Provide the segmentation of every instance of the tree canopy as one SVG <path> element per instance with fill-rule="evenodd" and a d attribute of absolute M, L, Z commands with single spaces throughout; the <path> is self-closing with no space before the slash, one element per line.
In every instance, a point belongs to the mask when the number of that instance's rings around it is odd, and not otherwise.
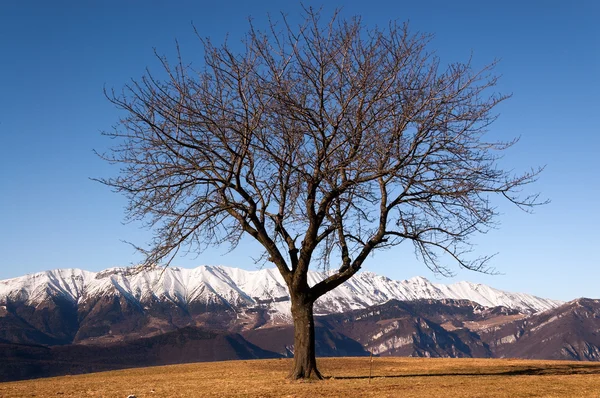
<path fill-rule="evenodd" d="M 296 326 L 300 325 L 294 307 L 309 307 L 319 297 L 355 275 L 372 251 L 411 242 L 421 260 L 432 270 L 443 273 L 451 272 L 444 259 L 451 258 L 461 267 L 486 272 L 488 256 L 469 258 L 471 235 L 493 227 L 498 214 L 491 201 L 497 195 L 526 210 L 539 203 L 537 195 L 521 196 L 521 188 L 535 181 L 541 169 L 515 174 L 498 166 L 499 156 L 516 141 L 488 142 L 485 135 L 496 116 L 493 109 L 509 96 L 495 93 L 494 63 L 475 71 L 470 62 L 442 66 L 438 58 L 427 50 L 431 36 L 411 33 L 407 24 L 391 23 L 385 29 L 364 27 L 359 18 L 343 19 L 336 15 L 325 21 L 320 13 L 308 8 L 302 25 L 294 26 L 284 18 L 263 32 L 251 24 L 241 50 L 235 51 L 227 44 L 217 45 L 199 35 L 205 63 L 197 69 L 183 61 L 181 54 L 173 63 L 159 55 L 166 78 L 157 78 L 151 73 L 125 86 L 122 92 L 108 92 L 108 98 L 126 114 L 110 135 L 119 143 L 104 158 L 121 165 L 120 175 L 102 181 L 128 197 L 128 217 L 146 220 L 156 233 L 153 244 L 145 250 L 147 266 L 168 263 L 180 249 L 198 251 L 212 245 L 229 244 L 234 248 L 244 235 L 252 237 L 264 247 L 265 259 L 277 267 L 289 287 Z M 307 286 L 307 271 L 314 263 L 332 269 L 329 277 L 314 286 Z M 307 364 L 294 372 L 292 377 L 307 377 Z"/>

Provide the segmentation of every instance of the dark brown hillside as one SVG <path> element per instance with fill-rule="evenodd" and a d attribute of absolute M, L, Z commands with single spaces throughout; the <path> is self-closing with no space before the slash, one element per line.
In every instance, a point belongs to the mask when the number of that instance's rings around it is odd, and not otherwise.
<path fill-rule="evenodd" d="M 13 301 L 0 305 L 0 371 L 6 380 L 152 365 L 236 359 L 290 357 L 294 353 L 292 325 L 269 325 L 266 309 L 261 307 L 236 309 L 215 302 L 207 305 L 184 306 L 168 301 L 148 300 L 142 305 L 123 296 L 108 295 L 79 303 L 77 308 L 70 302 L 50 299 L 36 307 Z M 600 361 L 600 300 L 579 299 L 542 313 L 528 315 L 503 307 L 487 308 L 466 300 L 420 300 L 405 302 L 395 300 L 365 309 L 316 317 L 316 351 L 318 356 L 363 356 L 371 353 L 381 356 L 462 357 L 498 357 Z"/>
<path fill-rule="evenodd" d="M 0 310 L 0 337 L 10 342 L 42 344 L 68 344 L 72 341 L 78 329 L 77 312 L 77 304 L 60 295 L 50 296 L 36 305 L 30 305 L 25 302 L 7 300 Z"/>
<path fill-rule="evenodd" d="M 477 334 L 463 327 L 463 323 L 481 321 L 491 314 L 495 317 L 512 316 L 515 311 L 504 308 L 488 309 L 466 300 L 447 300 L 443 301 L 421 300 L 410 302 L 402 302 L 393 300 L 385 304 L 368 309 L 316 317 L 316 348 L 318 356 L 354 356 L 367 355 L 372 351 L 375 355 L 386 356 L 461 357 L 489 357 L 493 356 L 487 344 L 481 340 Z M 293 329 L 290 325 L 249 330 L 243 333 L 244 337 L 253 343 L 265 349 L 289 356 L 293 351 Z M 453 325 L 452 327 L 443 327 L 441 323 Z"/>
<path fill-rule="evenodd" d="M 324 357 L 359 356 L 366 356 L 370 353 L 357 341 L 340 332 L 320 325 L 318 321 L 315 330 L 315 343 L 317 356 Z M 292 357 L 294 348 L 294 331 L 292 325 L 285 325 L 255 329 L 243 332 L 242 335 L 250 342 L 266 350 L 275 352 L 287 357 Z"/>
<path fill-rule="evenodd" d="M 487 339 L 494 348 L 496 355 L 500 357 L 515 357 L 537 359 L 561 359 L 595 361 L 600 361 L 600 300 L 595 300 L 582 298 L 567 303 L 555 309 L 544 312 L 514 323 L 505 325 L 499 329 L 482 334 L 482 338 Z"/>
<path fill-rule="evenodd" d="M 197 303 L 191 306 L 182 306 L 169 301 L 163 301 L 151 298 L 142 304 L 138 300 L 133 300 L 124 295 L 114 292 L 105 295 L 89 297 L 79 303 L 72 302 L 59 295 L 50 296 L 41 303 L 36 305 L 30 304 L 26 301 L 5 301 L 0 308 L 0 339 L 8 343 L 27 344 L 59 345 L 75 343 L 92 344 L 105 344 L 160 335 L 189 326 L 201 326 L 207 329 L 225 332 L 240 330 L 241 326 L 236 323 L 241 319 L 229 305 L 217 303 L 207 304 Z M 248 323 L 252 325 L 260 314 L 256 313 L 245 318 Z"/>
<path fill-rule="evenodd" d="M 4 310 L 0 310 L 0 337 L 0 342 L 5 343 L 39 344 L 50 345 L 58 345 L 64 342 L 57 338 L 44 333 L 28 323 L 16 314 Z"/>
<path fill-rule="evenodd" d="M 490 357 L 492 354 L 486 344 L 480 340 L 478 335 L 467 330 L 458 329 L 464 322 L 484 319 L 486 311 L 483 307 L 465 300 L 447 300 L 443 301 L 429 300 L 421 300 L 406 302 L 392 300 L 382 305 L 365 310 L 358 310 L 342 314 L 338 314 L 321 317 L 318 322 L 359 342 L 367 349 L 377 355 L 388 356 L 462 357 Z M 440 324 L 449 323 L 455 326 L 446 329 Z"/>
<path fill-rule="evenodd" d="M 188 327 L 176 331 L 149 338 L 104 345 L 82 345 L 78 344 L 48 347 L 37 345 L 9 344 L 0 344 L 0 355 L 3 359 L 0 363 L 0 381 L 16 380 L 70 374 L 77 374 L 116 369 L 195 362 L 203 362 L 242 359 L 273 358 L 281 357 L 278 354 L 264 350 L 248 342 L 240 334 L 220 333 Z"/>

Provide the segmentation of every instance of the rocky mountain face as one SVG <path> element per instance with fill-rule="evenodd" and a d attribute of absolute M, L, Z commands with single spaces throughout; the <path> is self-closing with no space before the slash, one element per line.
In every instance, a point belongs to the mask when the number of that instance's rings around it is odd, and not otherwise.
<path fill-rule="evenodd" d="M 275 268 L 252 271 L 216 266 L 204 266 L 193 269 L 171 268 L 134 273 L 129 269 L 115 268 L 96 273 L 75 269 L 65 269 L 43 272 L 0 282 L 0 341 L 47 344 L 102 343 L 152 336 L 187 326 L 201 326 L 216 330 L 239 331 L 291 322 L 289 297 L 283 280 Z M 393 300 L 408 301 L 420 299 L 466 299 L 487 307 L 503 306 L 529 314 L 557 307 L 560 302 L 524 294 L 504 292 L 487 286 L 462 282 L 451 285 L 436 284 L 420 277 L 402 281 L 396 281 L 364 271 L 315 302 L 315 314 L 324 315 L 366 308 Z M 312 271 L 309 275 L 309 284 L 316 284 L 328 275 Z"/>
<path fill-rule="evenodd" d="M 293 331 L 289 311 L 290 302 L 284 283 L 276 270 L 246 271 L 234 268 L 205 266 L 190 270 L 178 268 L 135 273 L 127 269 L 111 269 L 97 273 L 73 269 L 49 271 L 0 282 L 0 356 L 6 359 L 0 367 L 4 380 L 158 364 L 227 359 L 286 357 L 293 355 Z M 394 281 L 365 271 L 322 298 L 315 304 L 317 352 L 322 356 L 388 355 L 438 357 L 512 357 L 553 359 L 600 360 L 600 300 L 581 299 L 565 303 L 517 293 L 503 292 L 487 286 L 462 282 L 450 285 L 436 284 L 419 277 L 404 281 Z M 310 283 L 314 284 L 326 277 L 324 273 L 310 273 Z"/>
<path fill-rule="evenodd" d="M 581 298 L 567 303 L 559 307 L 508 323 L 495 325 L 482 328 L 477 332 L 491 345 L 496 356 L 505 357 L 514 357 L 536 359 L 559 359 L 600 361 L 600 300 Z"/>
<path fill-rule="evenodd" d="M 485 307 L 466 300 L 446 300 L 392 301 L 365 309 L 318 317 L 316 321 L 317 346 L 323 350 L 322 356 L 368 355 L 371 351 L 374 355 L 385 356 L 522 358 L 600 361 L 600 300 L 582 299 L 575 300 L 553 309 L 531 315 L 504 307 Z M 282 326 L 255 329 L 241 333 L 247 340 L 267 350 L 289 357 L 293 352 L 293 330 L 291 326 Z M 342 347 L 337 353 L 335 347 Z M 350 340 L 358 345 L 349 344 Z"/>

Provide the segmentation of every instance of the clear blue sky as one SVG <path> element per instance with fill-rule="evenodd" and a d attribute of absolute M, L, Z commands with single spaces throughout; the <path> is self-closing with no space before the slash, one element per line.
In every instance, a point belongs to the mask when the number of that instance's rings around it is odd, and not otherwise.
<path fill-rule="evenodd" d="M 247 30 L 247 16 L 253 17 L 257 26 L 264 26 L 267 14 L 287 13 L 293 20 L 301 11 L 300 3 L 275 1 L 46 1 L 4 0 L 0 4 L 0 279 L 55 268 L 76 267 L 94 271 L 138 261 L 139 257 L 123 240 L 144 243 L 151 236 L 137 225 L 123 225 L 125 199 L 88 178 L 113 175 L 117 170 L 101 162 L 91 150 L 105 150 L 111 142 L 99 134 L 116 122 L 120 114 L 103 98 L 103 86 L 119 88 L 130 79 L 140 77 L 146 68 L 159 69 L 152 49 L 172 55 L 176 38 L 180 41 L 185 57 L 197 63 L 199 47 L 191 26 L 192 20 L 201 34 L 221 43 L 227 33 L 233 43 Z M 574 1 L 384 1 L 339 2 L 345 16 L 360 14 L 367 25 L 385 25 L 390 19 L 409 20 L 413 29 L 436 34 L 432 46 L 445 61 L 467 60 L 472 50 L 477 66 L 499 58 L 500 89 L 515 96 L 500 107 L 501 118 L 493 127 L 494 136 L 508 139 L 520 135 L 522 141 L 505 156 L 505 166 L 519 170 L 543 164 L 547 167 L 535 189 L 553 202 L 529 215 L 504 205 L 500 228 L 475 239 L 479 254 L 500 253 L 492 264 L 505 275 L 491 276 L 458 270 L 455 279 L 437 278 L 415 260 L 410 247 L 384 252 L 370 259 L 364 268 L 398 280 L 420 275 L 446 283 L 461 279 L 484 283 L 503 289 L 566 300 L 582 296 L 600 298 L 600 262 L 597 255 L 600 244 L 600 169 L 598 165 L 600 137 L 597 119 L 600 115 L 600 1 Z M 176 265 L 190 267 L 202 264 L 222 264 L 251 269 L 256 267 L 249 256 L 255 247 L 248 243 L 227 256 L 224 249 L 211 249 L 198 257 L 177 258 Z M 335 2 L 327 1 L 326 13 L 331 11 Z M 303 4 L 319 6 L 322 2 L 307 1 Z"/>

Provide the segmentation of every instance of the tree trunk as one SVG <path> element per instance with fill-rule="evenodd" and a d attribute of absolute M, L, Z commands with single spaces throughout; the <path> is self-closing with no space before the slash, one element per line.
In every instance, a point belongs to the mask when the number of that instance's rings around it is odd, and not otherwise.
<path fill-rule="evenodd" d="M 315 335 L 313 313 L 313 302 L 301 296 L 292 299 L 292 313 L 294 324 L 294 353 L 293 366 L 289 378 L 293 380 L 302 379 L 323 379 L 317 368 L 315 348 Z"/>

